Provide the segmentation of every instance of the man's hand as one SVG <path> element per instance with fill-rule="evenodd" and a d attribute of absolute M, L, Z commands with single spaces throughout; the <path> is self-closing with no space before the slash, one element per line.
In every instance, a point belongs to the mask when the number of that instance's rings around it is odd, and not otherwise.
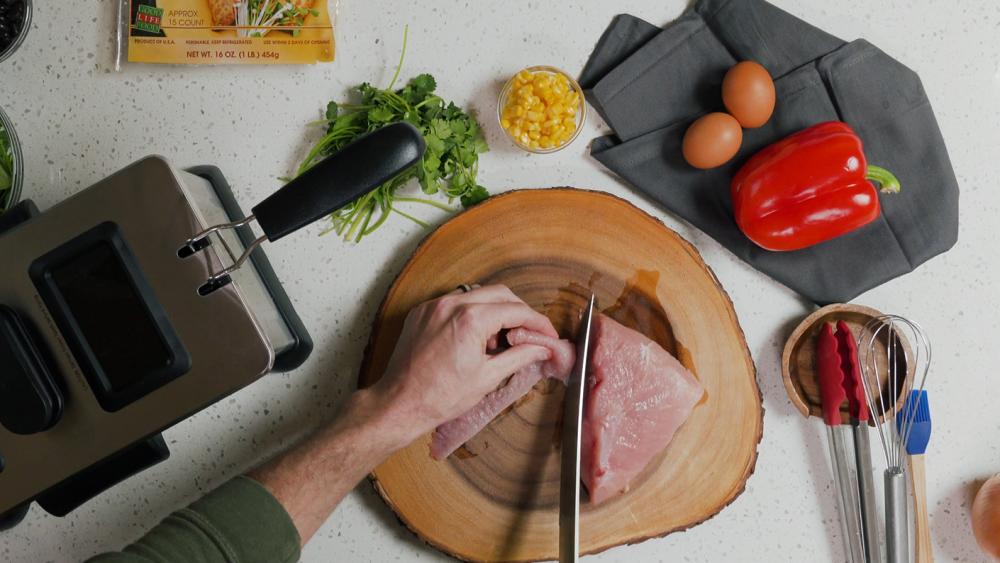
<path fill-rule="evenodd" d="M 304 545 L 358 481 L 395 451 L 438 426 L 466 412 L 510 375 L 532 363 L 549 359 L 549 349 L 524 343 L 493 355 L 500 330 L 521 327 L 556 337 L 556 332 L 547 318 L 531 309 L 505 286 L 490 286 L 463 293 L 457 291 L 419 306 L 410 312 L 384 375 L 373 387 L 356 392 L 331 424 L 292 449 L 249 473 L 283 505 L 296 527 Z"/>
<path fill-rule="evenodd" d="M 530 364 L 547 360 L 550 355 L 549 349 L 538 345 L 524 344 L 510 348 L 498 354 L 489 353 L 496 342 L 496 335 L 503 329 L 522 327 L 553 336 L 558 336 L 548 318 L 532 309 L 503 285 L 495 285 L 476 289 L 463 294 L 460 290 L 418 306 L 410 312 L 384 376 L 369 390 L 400 428 L 406 431 L 405 442 L 411 441 L 469 410 L 510 375 Z"/>

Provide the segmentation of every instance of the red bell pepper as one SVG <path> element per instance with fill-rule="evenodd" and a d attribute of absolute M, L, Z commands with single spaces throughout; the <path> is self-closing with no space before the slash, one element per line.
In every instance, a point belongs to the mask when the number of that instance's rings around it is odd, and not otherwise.
<path fill-rule="evenodd" d="M 899 181 L 887 170 L 867 164 L 861 140 L 846 123 L 832 121 L 815 125 L 791 135 L 759 151 L 738 171 L 730 187 L 736 224 L 758 246 L 771 251 L 788 251 L 802 249 L 834 238 L 859 228 L 875 220 L 881 212 L 878 193 L 870 181 L 880 184 L 882 193 L 894 193 L 900 190 Z"/>

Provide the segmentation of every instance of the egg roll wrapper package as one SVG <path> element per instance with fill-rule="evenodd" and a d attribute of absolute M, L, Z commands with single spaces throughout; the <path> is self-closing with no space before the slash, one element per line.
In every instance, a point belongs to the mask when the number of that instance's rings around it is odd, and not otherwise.
<path fill-rule="evenodd" d="M 335 52 L 334 26 L 339 0 L 120 0 L 116 68 L 120 70 L 124 62 L 183 64 L 307 64 L 333 61 Z"/>
<path fill-rule="evenodd" d="M 599 41 L 580 77 L 588 99 L 615 133 L 592 141 L 591 154 L 606 167 L 686 221 L 708 234 L 748 264 L 818 304 L 849 301 L 858 295 L 906 273 L 953 246 L 957 239 L 959 188 L 933 110 L 917 74 L 863 39 L 846 43 L 762 0 L 699 0 L 679 18 L 658 31 L 633 16 L 616 16 Z M 828 120 L 844 120 L 862 137 L 868 162 L 891 170 L 901 181 L 902 193 L 880 195 L 882 214 L 873 223 L 830 241 L 795 252 L 771 252 L 758 247 L 741 232 L 734 221 L 730 196 L 730 182 L 741 165 L 760 149 L 806 127 Z M 778 101 L 771 119 L 761 128 L 744 130 L 743 144 L 737 155 L 722 167 L 697 171 L 685 162 L 680 149 L 685 130 L 699 115 L 723 110 L 720 82 L 729 66 L 743 60 L 756 60 L 774 76 Z"/>

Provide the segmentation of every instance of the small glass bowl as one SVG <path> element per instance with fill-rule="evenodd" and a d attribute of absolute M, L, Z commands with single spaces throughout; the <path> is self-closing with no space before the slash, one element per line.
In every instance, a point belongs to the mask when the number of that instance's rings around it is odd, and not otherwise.
<path fill-rule="evenodd" d="M 11 57 L 19 48 L 27 35 L 31 25 L 33 6 L 32 0 L 24 0 L 25 10 L 21 29 L 17 36 L 14 40 L 12 44 L 7 47 L 6 50 L 0 51 L 0 64 Z"/>
<path fill-rule="evenodd" d="M 20 201 L 23 184 L 23 159 L 20 144 L 13 127 L 13 124 L 0 107 L 0 123 L 5 134 L 13 156 L 12 184 L 11 188 L 0 193 L 0 214 Z"/>
<path fill-rule="evenodd" d="M 582 88 L 571 75 L 555 67 L 543 65 L 529 67 L 517 72 L 506 82 L 499 95 L 497 109 L 498 124 L 505 135 L 516 146 L 528 152 L 538 154 L 547 154 L 559 151 L 568 146 L 578 137 L 585 122 L 587 113 L 587 105 Z M 532 148 L 523 144 L 502 127 L 503 111 L 506 106 L 513 84 L 517 75 L 525 71 L 532 73 L 544 72 L 564 76 L 567 80 L 571 89 L 579 94 L 580 105 L 576 114 L 576 128 L 572 135 L 561 145 L 548 148 Z"/>

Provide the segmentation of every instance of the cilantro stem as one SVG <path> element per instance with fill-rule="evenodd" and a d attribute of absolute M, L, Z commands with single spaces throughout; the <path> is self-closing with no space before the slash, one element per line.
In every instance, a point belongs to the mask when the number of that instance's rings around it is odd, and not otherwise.
<path fill-rule="evenodd" d="M 367 229 L 362 231 L 361 236 L 370 234 L 376 230 L 382 225 L 383 225 L 394 210 L 390 201 L 388 208 L 384 209 L 381 215 L 374 225 Z"/>
<path fill-rule="evenodd" d="M 441 102 L 443 101 L 439 96 L 432 95 L 423 101 L 415 105 L 413 109 L 418 109 L 422 107 L 426 104 L 432 102 Z"/>
<path fill-rule="evenodd" d="M 390 210 L 408 219 L 425 228 L 430 228 L 430 224 L 419 219 L 413 216 L 399 210 L 394 207 Z"/>
<path fill-rule="evenodd" d="M 402 47 L 399 60 L 392 79 L 386 90 L 392 90 L 400 74 L 403 63 L 405 57 L 408 39 L 408 24 L 404 26 L 404 34 Z"/>
<path fill-rule="evenodd" d="M 362 203 L 356 208 L 361 212 L 355 213 L 345 237 L 349 239 L 354 237 L 355 233 L 364 217 L 371 214 L 372 210 L 368 209 L 368 196 L 365 196 Z"/>
<path fill-rule="evenodd" d="M 368 227 L 375 209 L 371 209 L 368 213 L 365 214 L 365 219 L 361 225 L 357 235 L 356 242 L 359 242 L 366 233 Z M 385 213 L 382 214 L 385 215 Z"/>
<path fill-rule="evenodd" d="M 319 236 L 325 236 L 338 229 L 337 224 L 335 220 L 331 219 L 330 224 L 331 225 L 324 229 L 319 233 Z"/>
<path fill-rule="evenodd" d="M 432 206 L 447 212 L 454 212 L 458 210 L 448 205 L 435 201 L 423 198 L 397 196 L 393 199 L 398 202 L 403 202 L 420 203 Z"/>

